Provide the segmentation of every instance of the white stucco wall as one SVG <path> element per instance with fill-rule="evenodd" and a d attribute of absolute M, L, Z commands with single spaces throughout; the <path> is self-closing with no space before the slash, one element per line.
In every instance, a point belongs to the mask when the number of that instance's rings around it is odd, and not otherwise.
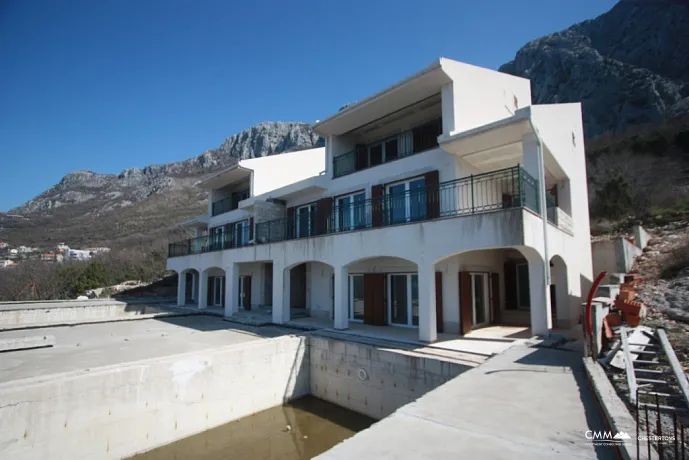
<path fill-rule="evenodd" d="M 332 319 L 333 307 L 333 298 L 332 285 L 333 267 L 323 263 L 308 263 L 306 269 L 306 295 L 307 307 L 312 317 L 327 319 Z"/>
<path fill-rule="evenodd" d="M 325 170 L 325 147 L 298 151 L 239 161 L 239 165 L 253 170 L 252 185 L 252 196 L 256 196 L 312 176 L 316 176 Z"/>
<path fill-rule="evenodd" d="M 451 91 L 446 87 L 442 93 L 444 98 L 452 96 L 454 100 L 454 106 L 443 101 L 443 116 L 448 122 L 447 129 L 452 128 L 450 122 L 454 121 L 453 131 L 444 134 L 451 134 L 468 130 L 514 115 L 514 95 L 518 100 L 518 108 L 531 105 L 530 81 L 525 79 L 460 62 L 443 59 L 442 64 L 443 69 L 453 80 Z"/>

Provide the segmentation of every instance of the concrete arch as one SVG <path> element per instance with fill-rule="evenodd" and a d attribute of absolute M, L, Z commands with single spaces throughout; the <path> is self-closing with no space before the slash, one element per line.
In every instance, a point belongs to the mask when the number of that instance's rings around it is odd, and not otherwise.
<path fill-rule="evenodd" d="M 374 256 L 369 256 L 361 257 L 354 259 L 350 259 L 342 264 L 343 267 L 350 268 L 357 264 L 379 261 L 384 262 L 403 262 L 417 266 L 419 265 L 418 262 L 408 258 L 397 256 L 399 255 L 378 255 Z"/>
<path fill-rule="evenodd" d="M 449 252 L 434 260 L 430 265 L 442 282 L 443 308 L 442 323 L 446 333 L 467 333 L 471 322 L 471 329 L 480 325 L 473 301 L 463 297 L 461 285 L 472 286 L 477 275 L 482 274 L 486 276 L 483 286 L 489 285 L 487 295 L 488 313 L 481 316 L 489 319 L 485 322 L 492 324 L 502 324 L 518 326 L 530 326 L 532 330 L 542 332 L 549 317 L 544 306 L 549 305 L 545 283 L 545 268 L 543 259 L 538 250 L 532 247 L 515 245 L 471 249 L 455 252 Z M 472 302 L 469 310 L 462 309 L 461 304 Z M 528 270 L 528 285 L 521 284 L 526 279 L 524 270 Z M 524 292 L 528 292 L 528 297 L 524 298 Z M 461 307 L 457 309 L 457 300 Z"/>
<path fill-rule="evenodd" d="M 326 265 L 333 267 L 333 264 L 322 260 L 311 259 L 307 258 L 307 259 L 300 260 L 295 262 L 293 262 L 285 266 L 284 265 L 284 270 L 290 270 L 295 267 L 302 264 L 313 263 L 318 263 Z"/>

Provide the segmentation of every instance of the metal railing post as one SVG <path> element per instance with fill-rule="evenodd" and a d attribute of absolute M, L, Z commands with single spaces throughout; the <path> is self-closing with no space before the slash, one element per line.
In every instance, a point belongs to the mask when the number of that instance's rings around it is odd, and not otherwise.
<path fill-rule="evenodd" d="M 518 166 L 518 191 L 519 203 L 518 203 L 520 207 L 524 207 L 525 206 L 522 187 L 522 180 L 523 182 L 522 174 L 522 170 L 521 166 Z"/>
<path fill-rule="evenodd" d="M 474 193 L 474 176 L 472 173 L 470 176 L 471 201 L 471 214 L 475 213 Z"/>

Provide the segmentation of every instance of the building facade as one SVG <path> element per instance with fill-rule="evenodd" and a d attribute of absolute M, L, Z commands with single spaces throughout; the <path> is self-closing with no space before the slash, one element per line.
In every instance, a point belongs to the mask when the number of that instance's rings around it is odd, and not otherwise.
<path fill-rule="evenodd" d="M 245 161 L 200 183 L 210 193 L 208 214 L 183 223 L 196 229 L 196 238 L 169 244 L 168 268 L 179 272 L 178 305 L 221 306 L 229 317 L 242 309 L 265 308 L 277 324 L 302 316 L 321 318 L 337 329 L 348 329 L 351 323 L 417 328 L 419 341 L 434 342 L 439 332 L 462 335 L 491 324 L 528 325 L 534 334 L 546 333 L 554 327 L 571 328 L 577 323 L 581 298 L 591 281 L 592 273 L 583 131 L 580 104 L 532 105 L 528 80 L 442 58 L 425 69 L 314 124 L 314 130 L 324 138 L 326 147 Z"/>

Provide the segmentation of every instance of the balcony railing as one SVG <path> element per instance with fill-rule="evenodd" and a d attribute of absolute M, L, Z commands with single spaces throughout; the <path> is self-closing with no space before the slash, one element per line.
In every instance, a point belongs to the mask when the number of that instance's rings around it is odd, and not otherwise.
<path fill-rule="evenodd" d="M 333 178 L 338 178 L 362 170 L 428 150 L 438 146 L 437 138 L 442 132 L 442 119 L 439 118 L 389 138 L 380 140 L 366 145 L 358 146 L 355 150 L 333 157 Z"/>
<path fill-rule="evenodd" d="M 323 212 L 314 207 L 310 212 L 255 224 L 255 244 L 262 244 L 377 227 L 382 227 L 447 217 L 468 215 L 504 209 L 524 207 L 538 213 L 540 208 L 537 181 L 519 166 L 467 177 L 430 186 L 421 187 L 397 194 L 387 194 L 379 198 L 357 201 L 342 206 L 334 205 L 330 211 Z M 245 226 L 241 236 L 229 229 L 220 234 L 211 235 L 170 244 L 169 257 L 173 257 L 240 247 L 249 244 L 250 229 Z"/>
<path fill-rule="evenodd" d="M 225 213 L 238 209 L 238 205 L 241 200 L 245 198 L 245 194 L 239 195 L 241 196 L 234 195 L 224 199 L 217 201 L 212 204 L 212 216 L 216 216 Z"/>
<path fill-rule="evenodd" d="M 251 228 L 247 225 L 240 228 L 225 228 L 224 231 L 218 231 L 207 235 L 171 243 L 169 244 L 168 253 L 168 257 L 174 257 L 190 255 L 236 248 L 242 247 L 250 245 Z"/>

